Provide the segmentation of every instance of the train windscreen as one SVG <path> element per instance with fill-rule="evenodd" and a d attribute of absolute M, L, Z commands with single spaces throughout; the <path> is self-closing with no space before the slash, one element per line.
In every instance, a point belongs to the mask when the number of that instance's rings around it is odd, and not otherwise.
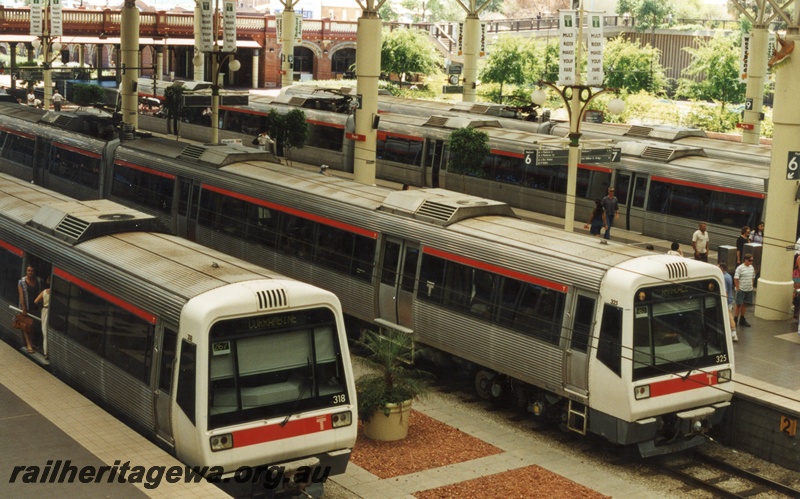
<path fill-rule="evenodd" d="M 633 333 L 633 380 L 673 373 L 685 373 L 690 370 L 728 362 L 725 322 L 729 317 L 716 281 L 706 280 L 689 284 L 675 284 L 644 288 L 637 291 L 634 302 Z"/>
<path fill-rule="evenodd" d="M 348 403 L 345 374 L 334 314 L 329 308 L 316 309 L 264 315 L 220 321 L 212 326 L 210 335 L 209 370 L 209 429 L 273 417 L 286 416 L 308 410 Z"/>

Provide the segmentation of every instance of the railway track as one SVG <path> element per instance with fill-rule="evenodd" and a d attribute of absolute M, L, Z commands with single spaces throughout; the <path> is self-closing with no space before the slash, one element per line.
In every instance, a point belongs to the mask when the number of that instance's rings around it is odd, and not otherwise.
<path fill-rule="evenodd" d="M 755 470 L 742 468 L 724 460 L 723 460 L 698 451 L 691 453 L 654 458 L 649 464 L 657 473 L 669 475 L 685 483 L 691 487 L 713 493 L 715 497 L 730 498 L 773 497 L 781 497 L 800 498 L 800 489 L 777 481 L 767 477 Z"/>

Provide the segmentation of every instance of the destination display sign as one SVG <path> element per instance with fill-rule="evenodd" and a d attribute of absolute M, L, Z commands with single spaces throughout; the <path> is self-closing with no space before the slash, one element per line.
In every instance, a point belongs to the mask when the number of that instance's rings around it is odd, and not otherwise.
<path fill-rule="evenodd" d="M 564 149 L 536 149 L 536 150 L 524 150 L 524 160 L 526 165 L 546 166 L 565 165 L 568 163 L 569 150 Z M 599 148 L 597 149 L 581 149 L 581 162 L 588 163 L 619 162 L 621 158 L 621 148 Z"/>

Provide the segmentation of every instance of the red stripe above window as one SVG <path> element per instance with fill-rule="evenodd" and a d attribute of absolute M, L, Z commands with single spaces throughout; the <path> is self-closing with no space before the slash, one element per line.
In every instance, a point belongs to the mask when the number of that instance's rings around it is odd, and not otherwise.
<path fill-rule="evenodd" d="M 765 198 L 765 194 L 737 189 L 727 188 L 713 185 L 703 184 L 663 177 L 656 176 L 652 176 L 650 180 L 673 184 L 680 185 L 715 191 L 728 193 L 761 199 Z"/>
<path fill-rule="evenodd" d="M 75 147 L 60 143 L 56 142 L 53 142 L 53 145 L 61 149 L 67 150 L 81 155 L 91 157 L 96 159 L 100 159 L 101 155 L 97 153 L 85 150 Z"/>
<path fill-rule="evenodd" d="M 247 202 L 279 211 L 343 230 L 361 235 L 373 239 L 377 239 L 377 232 L 365 229 L 355 226 L 305 212 L 295 209 L 283 206 L 263 200 L 206 184 L 203 184 L 203 189 L 246 201 Z"/>
<path fill-rule="evenodd" d="M 54 275 L 74 284 L 107 301 L 114 304 L 152 324 L 156 324 L 156 316 L 145 311 L 121 299 L 116 297 L 85 281 L 59 268 L 53 268 Z"/>
<path fill-rule="evenodd" d="M 16 247 L 4 241 L 0 240 L 0 247 L 5 249 L 12 253 L 13 254 L 19 257 L 23 257 L 23 253 L 22 249 Z"/>
<path fill-rule="evenodd" d="M 14 130 L 11 129 L 6 127 L 0 126 L 0 130 L 7 132 L 11 134 L 23 137 L 29 139 L 34 140 L 36 136 L 29 134 L 20 131 Z"/>
<path fill-rule="evenodd" d="M 121 160 L 115 160 L 115 164 L 122 166 L 127 167 L 147 173 L 169 179 L 175 179 L 177 176 L 170 174 L 139 165 L 125 161 Z"/>
<path fill-rule="evenodd" d="M 427 247 L 423 247 L 423 253 L 435 256 L 458 263 L 515 279 L 558 291 L 566 293 L 569 289 L 567 285 L 549 281 L 516 271 L 497 266 L 465 257 L 451 253 Z"/>

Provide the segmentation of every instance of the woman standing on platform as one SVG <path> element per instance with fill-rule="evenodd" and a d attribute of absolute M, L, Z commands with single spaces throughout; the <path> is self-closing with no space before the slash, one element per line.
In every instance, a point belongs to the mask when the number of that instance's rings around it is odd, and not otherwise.
<path fill-rule="evenodd" d="M 36 276 L 36 271 L 32 265 L 26 266 L 26 275 L 18 281 L 19 307 L 24 315 L 38 310 L 38 305 L 35 301 L 43 289 L 42 280 Z M 28 353 L 34 353 L 32 338 L 34 330 L 25 330 L 23 334 Z"/>
<path fill-rule="evenodd" d="M 605 227 L 607 228 L 606 215 L 600 199 L 595 200 L 596 206 L 591 215 L 589 220 L 584 227 L 589 229 L 591 234 L 598 238 L 600 237 L 601 229 Z"/>

